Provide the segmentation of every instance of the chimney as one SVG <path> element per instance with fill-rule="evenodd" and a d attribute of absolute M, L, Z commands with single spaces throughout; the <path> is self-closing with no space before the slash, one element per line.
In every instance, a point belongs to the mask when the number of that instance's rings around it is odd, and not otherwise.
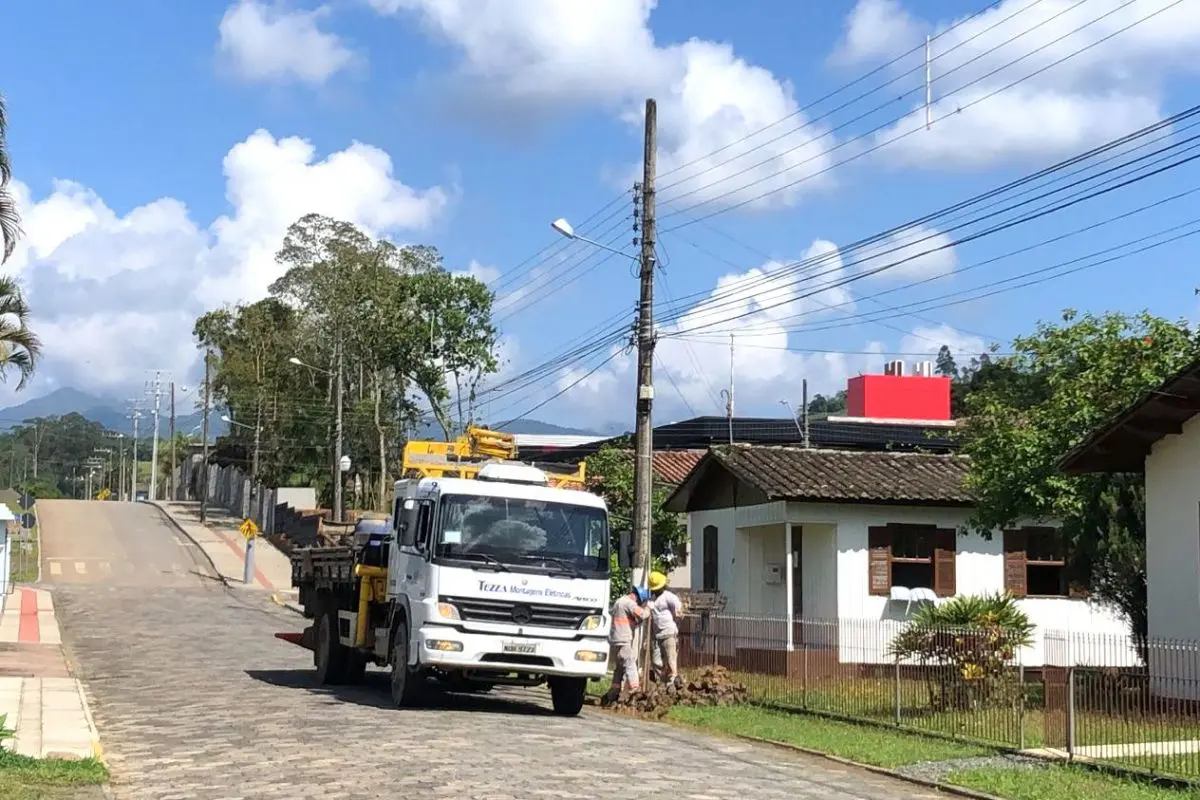
<path fill-rule="evenodd" d="M 934 363 L 931 361 L 924 361 L 916 362 L 914 375 L 922 377 L 934 377 Z"/>
<path fill-rule="evenodd" d="M 901 360 L 893 360 L 885 363 L 884 372 L 885 375 L 894 376 L 903 376 L 905 371 L 904 368 L 904 362 Z"/>

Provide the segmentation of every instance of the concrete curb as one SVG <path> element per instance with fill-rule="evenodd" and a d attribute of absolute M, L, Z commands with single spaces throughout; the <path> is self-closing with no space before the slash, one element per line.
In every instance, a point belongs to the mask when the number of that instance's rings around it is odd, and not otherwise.
<path fill-rule="evenodd" d="M 640 720 L 645 722 L 683 728 L 712 735 L 722 736 L 820 758 L 845 766 L 849 766 L 911 784 L 972 800 L 1004 800 L 1002 798 L 949 784 L 933 781 L 904 774 L 887 768 L 865 764 L 806 747 L 747 735 L 725 732 L 687 723 L 641 717 L 594 705 L 591 709 L 624 719 Z"/>
<path fill-rule="evenodd" d="M 222 575 L 209 553 L 158 501 L 146 500 L 146 504 L 153 506 L 169 524 L 195 546 L 207 562 L 212 572 L 213 577 L 227 588 L 234 588 L 230 583 L 229 579 Z"/>
<path fill-rule="evenodd" d="M 806 747 L 740 734 L 731 734 L 736 738 L 751 742 L 822 758 L 842 765 L 858 768 L 870 772 L 950 794 L 975 800 L 1003 800 L 995 796 L 948 784 L 907 775 L 888 768 L 865 764 Z"/>
<path fill-rule="evenodd" d="M 92 713 L 85 688 L 82 680 L 76 677 L 76 685 L 84 715 L 87 723 L 91 740 L 93 758 L 103 763 L 104 759 L 103 754 L 103 748 L 100 739 L 98 729 Z"/>
<path fill-rule="evenodd" d="M 272 602 L 279 606 L 295 613 L 301 616 L 305 616 L 305 612 L 302 607 L 295 603 L 281 599 L 277 593 L 272 593 L 271 598 Z"/>

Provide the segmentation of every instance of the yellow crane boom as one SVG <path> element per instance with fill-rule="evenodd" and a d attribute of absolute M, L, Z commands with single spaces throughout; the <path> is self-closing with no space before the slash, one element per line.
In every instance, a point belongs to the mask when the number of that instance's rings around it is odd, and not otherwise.
<path fill-rule="evenodd" d="M 451 441 L 414 440 L 406 443 L 402 456 L 402 473 L 403 477 L 474 478 L 485 464 L 517 460 L 518 453 L 515 437 L 511 434 L 478 427 L 468 427 L 466 434 Z M 572 471 L 557 465 L 538 465 L 546 474 L 550 485 L 558 488 L 587 489 L 585 464 L 581 463 Z"/>

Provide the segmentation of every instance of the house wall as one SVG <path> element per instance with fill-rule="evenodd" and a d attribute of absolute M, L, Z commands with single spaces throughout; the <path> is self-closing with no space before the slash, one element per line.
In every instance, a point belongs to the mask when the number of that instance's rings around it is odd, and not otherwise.
<path fill-rule="evenodd" d="M 1196 642 L 1200 642 L 1200 419 L 1198 415 L 1184 424 L 1182 434 L 1166 436 L 1154 445 L 1145 463 L 1146 495 L 1146 557 L 1148 596 L 1148 630 L 1152 639 L 1186 640 L 1193 643 L 1190 648 L 1151 648 L 1151 674 L 1160 685 L 1155 689 L 1161 694 L 1200 700 L 1200 667 L 1198 663 Z"/>
<path fill-rule="evenodd" d="M 807 620 L 838 620 L 838 639 L 842 662 L 888 663 L 887 646 L 912 611 L 903 604 L 868 592 L 868 528 L 889 523 L 918 523 L 964 529 L 971 509 L 792 503 L 774 502 L 750 506 L 693 512 L 689 516 L 693 540 L 692 583 L 700 588 L 703 578 L 703 527 L 714 524 L 718 530 L 718 588 L 727 598 L 726 613 L 731 615 L 784 617 L 787 613 L 786 584 L 767 585 L 764 578 L 765 566 L 773 562 L 788 564 L 784 550 L 784 521 L 791 518 L 795 536 L 801 536 L 803 617 Z M 1033 646 L 1020 652 L 1021 664 L 1038 667 L 1046 663 L 1043 634 L 1048 631 L 1062 632 L 1081 645 L 1083 635 L 1100 637 L 1089 644 L 1070 648 L 1076 663 L 1115 666 L 1134 665 L 1138 656 L 1128 642 L 1127 625 L 1118 615 L 1087 600 L 1063 598 L 1021 598 L 1018 602 L 1039 630 Z M 1004 591 L 1003 536 L 998 533 L 989 540 L 973 532 L 957 536 L 956 583 L 959 595 Z"/>

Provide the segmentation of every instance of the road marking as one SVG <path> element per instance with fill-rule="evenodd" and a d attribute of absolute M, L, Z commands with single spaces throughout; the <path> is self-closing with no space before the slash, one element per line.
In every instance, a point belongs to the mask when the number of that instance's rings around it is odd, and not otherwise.
<path fill-rule="evenodd" d="M 86 573 L 86 562 L 76 562 L 74 564 L 76 572 L 81 574 Z"/>
<path fill-rule="evenodd" d="M 62 564 L 56 561 L 50 563 L 50 571 L 52 575 L 62 575 Z"/>

